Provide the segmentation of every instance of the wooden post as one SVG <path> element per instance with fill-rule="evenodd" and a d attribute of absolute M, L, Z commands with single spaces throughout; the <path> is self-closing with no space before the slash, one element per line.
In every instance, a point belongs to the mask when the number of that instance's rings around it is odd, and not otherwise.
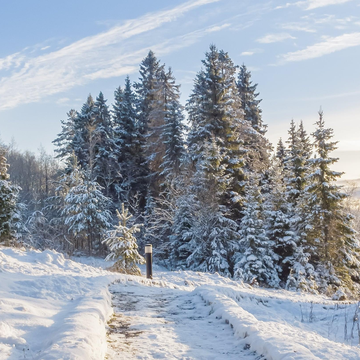
<path fill-rule="evenodd" d="M 150 244 L 146 244 L 145 247 L 145 251 L 146 269 L 146 276 L 148 279 L 152 279 L 152 245 Z"/>

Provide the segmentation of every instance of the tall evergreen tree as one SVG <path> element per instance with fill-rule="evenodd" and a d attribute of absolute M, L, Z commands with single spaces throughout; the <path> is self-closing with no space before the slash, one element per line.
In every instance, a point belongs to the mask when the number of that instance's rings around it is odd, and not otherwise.
<path fill-rule="evenodd" d="M 99 250 L 102 239 L 106 230 L 110 227 L 111 215 L 107 209 L 109 205 L 109 199 L 102 194 L 102 189 L 98 183 L 92 179 L 89 171 L 83 171 L 75 162 L 72 172 L 68 176 L 67 182 L 68 184 L 68 190 L 65 195 L 64 200 L 64 205 L 61 214 L 64 219 L 64 223 L 68 228 L 68 233 L 75 239 L 75 249 L 84 249 L 87 247 L 89 254 L 94 250 Z"/>
<path fill-rule="evenodd" d="M 262 111 L 259 106 L 261 99 L 257 99 L 260 93 L 256 93 L 256 89 L 258 84 L 252 84 L 251 77 L 251 72 L 247 70 L 246 66 L 243 64 L 240 68 L 237 84 L 239 92 L 241 99 L 241 105 L 244 111 L 244 119 L 249 122 L 256 131 L 264 135 L 266 132 L 266 127 L 263 123 L 262 118 Z"/>
<path fill-rule="evenodd" d="M 285 147 L 281 138 L 280 138 L 277 145 L 276 152 L 276 157 L 280 162 L 282 166 L 284 165 L 286 157 L 287 157 L 287 151 Z"/>
<path fill-rule="evenodd" d="M 6 152 L 5 148 L 0 146 L 0 242 L 4 242 L 9 245 L 15 238 L 15 221 L 17 209 L 17 195 L 19 191 L 19 188 L 11 183 L 8 172 L 8 167 L 5 156 Z"/>
<path fill-rule="evenodd" d="M 190 269 L 203 271 L 218 272 L 225 276 L 231 276 L 232 271 L 230 259 L 238 237 L 236 222 L 232 220 L 229 216 L 227 208 L 221 204 L 221 199 L 225 198 L 227 189 L 230 184 L 230 176 L 226 174 L 226 166 L 224 163 L 224 154 L 221 153 L 221 148 L 216 144 L 215 137 L 205 146 L 203 158 L 196 163 L 197 170 L 193 176 L 191 187 L 195 197 L 192 212 L 195 216 L 193 223 L 195 225 L 191 230 L 192 237 L 187 247 L 191 249 L 191 254 L 187 259 L 187 264 Z"/>
<path fill-rule="evenodd" d="M 333 270 L 340 279 L 347 287 L 352 288 L 354 280 L 359 281 L 359 244 L 355 236 L 355 232 L 352 228 L 351 223 L 351 216 L 345 211 L 343 203 L 346 195 L 336 183 L 336 180 L 341 177 L 342 173 L 332 170 L 331 166 L 339 160 L 330 156 L 330 153 L 336 149 L 337 141 L 332 141 L 333 135 L 333 129 L 325 127 L 322 110 L 320 111 L 318 120 L 316 123 L 316 129 L 313 134 L 316 153 L 316 157 L 311 160 L 312 170 L 309 176 L 311 183 L 307 189 L 307 199 L 310 209 L 308 221 L 311 228 L 307 235 L 307 239 L 312 248 L 311 255 L 311 262 L 319 267 L 320 264 L 324 264 L 328 275 L 321 274 L 321 276 L 328 276 L 327 283 L 334 281 L 330 276 Z"/>
<path fill-rule="evenodd" d="M 241 222 L 240 239 L 237 250 L 234 256 L 234 277 L 249 283 L 258 283 L 273 287 L 279 287 L 279 279 L 276 264 L 278 261 L 278 256 L 274 253 L 275 243 L 267 237 L 265 229 L 265 215 L 262 196 L 256 179 L 252 179 L 247 185 L 246 190 L 246 196 L 244 204 L 243 215 Z"/>
<path fill-rule="evenodd" d="M 59 133 L 57 138 L 52 142 L 56 147 L 55 152 L 57 153 L 56 157 L 66 162 L 67 162 L 72 155 L 73 151 L 74 151 L 73 142 L 75 134 L 75 122 L 79 115 L 74 109 L 73 109 L 68 112 L 68 117 L 67 121 L 61 120 L 62 128 L 61 134 Z"/>
<path fill-rule="evenodd" d="M 260 173 L 269 168 L 270 164 L 270 157 L 271 145 L 264 135 L 267 131 L 267 127 L 262 120 L 262 111 L 259 105 L 262 100 L 258 99 L 259 93 L 256 92 L 257 84 L 252 84 L 251 77 L 251 72 L 247 70 L 246 66 L 243 64 L 239 70 L 237 85 L 241 101 L 241 106 L 244 112 L 244 119 L 250 126 L 246 128 L 243 134 L 244 145 L 247 150 L 246 155 L 248 171 Z"/>
<path fill-rule="evenodd" d="M 243 169 L 244 165 L 242 141 L 241 136 L 250 126 L 243 120 L 243 112 L 235 78 L 236 68 L 228 54 L 212 45 L 203 62 L 204 69 L 199 72 L 196 78 L 193 91 L 187 104 L 191 127 L 188 139 L 190 155 L 195 162 L 203 157 L 206 145 L 213 137 L 223 155 L 223 163 L 226 167 L 226 174 L 229 175 L 230 183 L 227 193 L 226 200 L 223 204 L 228 206 L 234 218 L 238 218 L 242 200 L 244 174 Z"/>
<path fill-rule="evenodd" d="M 289 135 L 289 139 L 287 140 L 288 146 L 287 156 L 284 161 L 284 166 L 286 173 L 286 180 L 288 200 L 296 206 L 297 198 L 301 197 L 302 192 L 307 184 L 307 178 L 309 170 L 309 165 L 308 161 L 311 154 L 311 144 L 301 122 L 301 124 L 298 130 L 293 119 L 290 125 Z"/>
<path fill-rule="evenodd" d="M 114 179 L 116 170 L 117 160 L 114 154 L 114 140 L 111 117 L 106 101 L 102 92 L 100 92 L 94 104 L 94 120 L 93 129 L 90 130 L 90 137 L 89 141 L 90 155 L 89 153 L 90 162 L 88 168 L 93 177 L 104 189 L 106 196 L 110 196 L 111 191 L 113 187 Z"/>
<path fill-rule="evenodd" d="M 125 84 L 124 91 L 120 86 L 115 92 L 115 99 L 112 112 L 113 116 L 114 130 L 114 137 L 117 160 L 120 172 L 118 181 L 117 192 L 121 202 L 130 204 L 137 194 L 140 196 L 140 207 L 143 209 L 145 205 L 145 199 L 147 188 L 147 180 L 148 170 L 145 161 L 144 150 L 142 146 L 144 136 L 141 131 L 137 117 L 136 108 L 136 98 L 131 85 L 129 77 L 125 78 Z"/>
<path fill-rule="evenodd" d="M 179 175 L 181 161 L 185 153 L 184 142 L 183 138 L 185 128 L 184 121 L 183 108 L 179 102 L 180 97 L 179 86 L 175 84 L 175 80 L 170 67 L 167 73 L 163 72 L 162 80 L 158 89 L 158 98 L 162 99 L 164 116 L 164 124 L 161 129 L 160 142 L 164 144 L 165 152 L 161 159 L 161 163 L 159 167 L 161 171 L 160 176 L 168 180 Z"/>
<path fill-rule="evenodd" d="M 270 170 L 270 176 L 271 180 L 270 191 L 264 195 L 265 201 L 264 207 L 266 219 L 265 224 L 268 239 L 273 243 L 273 250 L 277 256 L 277 260 L 275 262 L 279 277 L 283 285 L 285 285 L 290 272 L 295 262 L 294 255 L 297 249 L 298 240 L 296 231 L 293 225 L 292 220 L 293 215 L 292 211 L 292 207 L 284 195 L 286 191 L 285 185 L 283 179 L 283 166 L 281 160 L 273 159 L 272 166 Z"/>
<path fill-rule="evenodd" d="M 156 86 L 158 77 L 159 70 L 161 69 L 160 62 L 156 57 L 153 51 L 150 50 L 147 56 L 143 60 L 140 65 L 140 77 L 139 82 L 134 85 L 136 91 L 138 103 L 137 104 L 137 111 L 139 115 L 139 129 L 142 134 L 146 134 L 148 133 L 150 118 L 150 113 L 153 107 L 153 103 L 155 99 Z"/>
<path fill-rule="evenodd" d="M 95 103 L 91 95 L 89 95 L 86 102 L 83 105 L 77 117 L 74 118 L 74 136 L 72 142 L 72 148 L 80 166 L 84 169 L 93 168 L 94 158 L 94 149 L 95 143 L 94 139 L 95 119 Z"/>

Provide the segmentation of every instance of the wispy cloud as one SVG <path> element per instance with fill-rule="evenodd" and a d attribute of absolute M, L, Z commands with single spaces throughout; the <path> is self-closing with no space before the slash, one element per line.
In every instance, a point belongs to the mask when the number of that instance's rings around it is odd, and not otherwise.
<path fill-rule="evenodd" d="M 280 9 L 287 8 L 293 6 L 297 6 L 302 8 L 305 10 L 312 10 L 318 8 L 325 7 L 330 5 L 334 5 L 343 4 L 354 0 L 305 0 L 303 1 L 299 1 L 291 3 L 287 3 L 284 5 L 277 6 L 276 9 Z"/>
<path fill-rule="evenodd" d="M 289 39 L 296 39 L 296 38 L 287 33 L 278 33 L 276 34 L 270 34 L 266 35 L 263 37 L 256 40 L 257 42 L 262 43 L 271 43 L 280 42 Z"/>
<path fill-rule="evenodd" d="M 251 56 L 255 54 L 255 52 L 253 51 L 245 51 L 241 53 L 241 56 Z"/>
<path fill-rule="evenodd" d="M 227 24 L 217 25 L 213 26 L 207 29 L 207 31 L 208 33 L 215 32 L 222 30 L 231 26 L 231 24 L 229 23 L 225 23 Z"/>
<path fill-rule="evenodd" d="M 288 62 L 293 62 L 306 60 L 320 57 L 351 47 L 360 46 L 360 32 L 355 32 L 357 33 L 345 34 L 339 36 L 326 38 L 326 40 L 309 46 L 305 49 L 293 52 L 290 52 L 281 56 L 281 63 Z"/>
<path fill-rule="evenodd" d="M 95 79 L 124 75 L 133 72 L 139 61 L 145 56 L 144 48 L 130 49 L 121 46 L 127 40 L 138 35 L 147 33 L 165 24 L 175 20 L 194 9 L 204 5 L 220 1 L 221 0 L 198 0 L 189 1 L 170 9 L 147 14 L 137 19 L 129 20 L 102 33 L 82 39 L 51 53 L 35 57 L 28 57 L 20 53 L 16 53 L 0 59 L 0 69 L 11 70 L 11 74 L 0 79 L 0 96 L 2 100 L 0 104 L 0 109 L 12 108 L 24 103 L 35 102 L 46 96 L 62 92 L 76 86 L 82 85 Z M 210 32 L 222 30 L 221 25 L 216 28 L 212 26 L 196 33 L 192 33 L 184 37 L 184 43 L 170 46 L 166 49 L 162 49 L 162 44 L 148 44 L 145 48 L 156 48 L 162 52 L 175 50 L 181 46 L 185 46 Z"/>
<path fill-rule="evenodd" d="M 313 33 L 317 31 L 316 30 L 305 24 L 297 23 L 285 23 L 287 24 L 282 24 L 280 25 L 281 29 L 294 31 L 305 32 Z"/>
<path fill-rule="evenodd" d="M 243 51 L 240 55 L 241 56 L 251 56 L 255 54 L 262 53 L 263 51 L 263 49 L 257 48 L 253 49 L 251 49 L 247 51 Z"/>
<path fill-rule="evenodd" d="M 7 70 L 11 68 L 17 68 L 21 65 L 22 65 L 25 59 L 25 56 L 20 52 L 16 52 L 18 53 L 11 54 L 4 58 L 0 58 L 0 70 Z"/>
<path fill-rule="evenodd" d="M 331 5 L 336 5 L 346 3 L 354 0 L 307 0 L 309 1 L 304 1 L 306 7 L 305 8 L 306 10 L 310 10 L 318 8 L 325 7 Z"/>

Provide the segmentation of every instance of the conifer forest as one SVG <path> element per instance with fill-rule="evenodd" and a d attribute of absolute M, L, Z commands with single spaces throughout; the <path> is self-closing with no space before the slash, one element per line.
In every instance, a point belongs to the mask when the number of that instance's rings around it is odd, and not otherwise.
<path fill-rule="evenodd" d="M 191 93 L 184 106 L 180 101 L 180 86 L 175 79 L 171 68 L 163 64 L 151 50 L 144 58 L 134 82 L 128 77 L 114 92 L 114 104 L 108 104 L 105 94 L 89 95 L 81 108 L 69 110 L 66 119 L 61 121 L 62 129 L 54 141 L 55 158 L 42 150 L 39 155 L 18 150 L 14 144 L 0 146 L 0 242 L 10 246 L 23 245 L 42 249 L 49 248 L 72 254 L 108 255 L 116 229 L 132 227 L 134 232 L 128 236 L 136 257 L 142 254 L 145 243 L 153 244 L 155 261 L 173 270 L 182 269 L 214 273 L 250 284 L 332 295 L 340 290 L 354 295 L 360 292 L 359 214 L 349 204 L 349 196 L 337 182 L 342 174 L 333 170 L 333 164 L 337 162 L 332 153 L 338 146 L 332 129 L 326 126 L 326 110 L 314 115 L 315 131 L 309 134 L 302 123 L 289 122 L 288 138 L 279 140 L 277 144 L 271 144 L 267 138 L 267 125 L 263 119 L 258 85 L 254 83 L 246 66 L 234 64 L 228 53 L 211 45 L 194 80 Z M 120 222 L 128 218 L 128 225 Z"/>

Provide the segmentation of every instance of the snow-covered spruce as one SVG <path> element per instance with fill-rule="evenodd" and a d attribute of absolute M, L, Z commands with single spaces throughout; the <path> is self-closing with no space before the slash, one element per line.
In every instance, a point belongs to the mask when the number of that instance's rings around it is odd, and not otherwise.
<path fill-rule="evenodd" d="M 19 187 L 12 184 L 9 178 L 8 170 L 8 166 L 6 162 L 6 150 L 0 146 L 0 243 L 3 242 L 8 245 L 12 244 L 15 239 L 15 226 L 17 210 L 17 196 L 19 191 Z"/>
<path fill-rule="evenodd" d="M 110 269 L 117 272 L 134 275 L 141 275 L 141 272 L 137 265 L 145 262 L 144 258 L 138 253 L 137 238 L 133 235 L 140 231 L 140 224 L 135 224 L 130 227 L 127 227 L 127 222 L 131 219 L 132 215 L 129 215 L 127 208 L 126 210 L 123 203 L 122 206 L 122 213 L 116 210 L 117 216 L 119 220 L 119 224 L 114 226 L 114 229 L 109 231 L 107 238 L 102 242 L 107 244 L 110 250 L 110 254 L 106 258 L 106 260 L 116 260 L 116 262 L 112 265 Z"/>

